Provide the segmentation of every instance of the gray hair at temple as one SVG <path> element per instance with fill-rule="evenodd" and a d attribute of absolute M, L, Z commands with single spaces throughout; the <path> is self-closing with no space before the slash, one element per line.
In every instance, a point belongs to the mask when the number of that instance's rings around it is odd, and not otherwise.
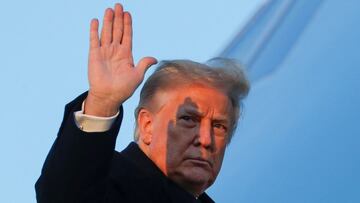
<path fill-rule="evenodd" d="M 194 84 L 199 84 L 221 90 L 226 94 L 231 102 L 233 109 L 231 117 L 231 125 L 229 133 L 228 142 L 229 144 L 235 131 L 242 108 L 242 101 L 248 94 L 250 87 L 249 82 L 240 64 L 235 61 L 236 60 L 217 57 L 210 60 L 203 64 L 188 60 L 170 60 L 162 61 L 151 76 L 148 78 L 143 87 L 140 94 L 140 100 L 138 105 L 134 112 L 136 121 L 134 136 L 134 140 L 138 142 L 139 134 L 137 123 L 138 113 L 143 108 L 149 109 L 150 102 L 156 93 L 156 92 L 171 89 L 175 86 Z"/>

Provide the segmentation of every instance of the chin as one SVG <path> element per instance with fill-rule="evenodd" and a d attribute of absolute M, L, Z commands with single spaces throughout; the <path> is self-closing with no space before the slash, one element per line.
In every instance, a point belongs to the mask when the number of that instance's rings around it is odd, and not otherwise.
<path fill-rule="evenodd" d="M 212 181 L 213 179 L 211 173 L 207 170 L 202 169 L 204 168 L 195 167 L 188 170 L 184 171 L 184 177 L 187 181 L 197 185 L 208 185 L 214 181 Z"/>
<path fill-rule="evenodd" d="M 211 186 L 214 181 L 214 177 L 212 174 L 212 172 L 207 169 L 202 168 L 198 167 L 186 167 L 170 172 L 168 177 L 189 192 L 195 194 L 200 194 L 204 192 L 209 186 Z"/>

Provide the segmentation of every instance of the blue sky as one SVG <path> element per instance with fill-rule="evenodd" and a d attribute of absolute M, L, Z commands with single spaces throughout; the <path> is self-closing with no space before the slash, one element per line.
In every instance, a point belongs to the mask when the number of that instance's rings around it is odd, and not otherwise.
<path fill-rule="evenodd" d="M 2 115 L 0 121 L 2 130 L 0 138 L 0 157 L 2 161 L 0 177 L 1 202 L 35 202 L 34 184 L 39 175 L 44 159 L 54 140 L 62 118 L 64 105 L 82 92 L 87 90 L 87 63 L 89 22 L 93 17 L 102 18 L 104 9 L 114 5 L 117 1 L 55 1 L 35 0 L 33 1 L 11 1 L 3 2 L 0 8 L 1 37 L 2 41 L 1 50 L 0 89 L 1 95 L 0 106 Z M 134 59 L 149 55 L 161 60 L 166 59 L 191 59 L 197 61 L 205 61 L 219 53 L 250 17 L 261 4 L 263 0 L 189 1 L 191 0 L 175 1 L 155 0 L 153 1 L 122 1 L 126 10 L 132 12 L 134 27 Z M 117 149 L 121 150 L 132 138 L 133 120 L 133 110 L 138 100 L 138 92 L 132 98 L 125 103 L 125 119 L 117 144 Z M 217 189 L 212 192 L 214 200 L 221 191 Z"/>
<path fill-rule="evenodd" d="M 253 84 L 249 95 L 245 102 L 244 116 L 240 123 L 237 133 L 228 149 L 220 176 L 217 183 L 210 191 L 225 188 L 221 193 L 213 192 L 221 202 L 282 202 L 301 203 L 305 202 L 324 203 L 360 202 L 360 160 L 359 140 L 360 130 L 359 122 L 360 106 L 360 72 L 359 43 L 360 29 L 358 25 L 360 14 L 358 10 L 360 2 L 355 0 L 341 1 L 332 0 L 300 1 L 283 0 L 273 2 L 292 3 L 291 12 L 283 18 L 271 33 L 263 32 L 259 34 L 267 34 L 266 43 L 261 48 L 249 69 L 262 72 L 272 66 L 277 59 L 281 59 L 272 71 Z M 273 23 L 274 18 L 267 16 L 265 22 Z M 255 45 L 243 46 L 245 53 Z M 295 34 L 299 34 L 296 40 L 290 41 Z M 305 26 L 306 15 L 310 20 Z M 255 28 L 260 28 L 257 21 Z M 311 10 L 316 12 L 309 16 Z M 276 14 L 282 13 L 280 8 Z"/>

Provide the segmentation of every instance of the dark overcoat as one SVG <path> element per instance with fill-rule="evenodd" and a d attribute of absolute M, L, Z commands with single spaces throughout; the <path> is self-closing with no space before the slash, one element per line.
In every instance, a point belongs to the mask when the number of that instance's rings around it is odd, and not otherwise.
<path fill-rule="evenodd" d="M 63 120 L 56 139 L 47 157 L 42 170 L 41 175 L 35 185 L 36 191 L 36 198 L 39 203 L 59 203 L 102 202 L 121 203 L 125 202 L 130 203 L 179 203 L 196 202 L 209 203 L 213 202 L 209 196 L 204 193 L 197 199 L 184 190 L 166 177 L 154 163 L 142 152 L 136 143 L 132 142 L 126 149 L 121 152 L 115 151 L 115 143 L 123 115 L 123 109 L 120 107 L 120 113 L 110 130 L 103 132 L 88 133 L 81 130 L 76 126 L 74 118 L 74 112 L 81 109 L 81 105 L 88 93 L 84 93 L 73 101 L 66 105 Z"/>

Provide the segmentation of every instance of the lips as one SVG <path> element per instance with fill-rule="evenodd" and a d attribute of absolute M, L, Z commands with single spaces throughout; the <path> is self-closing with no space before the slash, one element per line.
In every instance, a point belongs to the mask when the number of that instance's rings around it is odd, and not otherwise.
<path fill-rule="evenodd" d="M 207 159 L 200 157 L 195 157 L 193 158 L 188 158 L 188 160 L 189 160 L 200 165 L 209 165 L 211 168 L 213 165 L 213 163 Z"/>

